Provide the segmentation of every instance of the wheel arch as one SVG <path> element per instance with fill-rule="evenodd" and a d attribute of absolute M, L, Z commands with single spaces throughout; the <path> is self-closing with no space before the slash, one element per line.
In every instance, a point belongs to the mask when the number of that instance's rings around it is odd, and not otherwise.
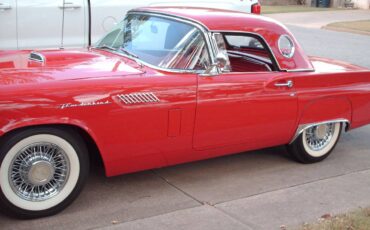
<path fill-rule="evenodd" d="M 289 144 L 293 143 L 305 130 L 310 128 L 314 126 L 331 123 L 341 123 L 344 125 L 344 129 L 346 132 L 349 128 L 350 124 L 349 120 L 342 118 L 338 119 L 330 120 L 325 121 L 312 123 L 308 124 L 305 124 L 299 125 L 294 136 L 291 140 Z"/>
<path fill-rule="evenodd" d="M 76 133 L 82 138 L 86 145 L 90 158 L 93 162 L 103 166 L 105 170 L 105 166 L 104 161 L 102 155 L 95 138 L 93 134 L 84 128 L 80 126 L 75 124 L 55 123 L 50 123 L 48 124 L 38 124 L 19 126 L 9 129 L 0 136 L 0 144 L 7 137 L 11 135 L 15 135 L 18 133 L 28 129 L 45 127 L 49 127 L 62 129 L 67 131 Z"/>
<path fill-rule="evenodd" d="M 330 97 L 325 97 L 309 101 L 309 102 L 304 105 L 302 111 L 299 116 L 297 127 L 296 131 L 290 142 L 291 143 L 305 130 L 313 126 L 323 124 L 336 122 L 340 122 L 345 125 L 343 130 L 348 131 L 350 127 L 352 119 L 352 106 L 351 102 L 348 97 L 344 96 L 340 96 L 336 97 L 332 96 Z"/>

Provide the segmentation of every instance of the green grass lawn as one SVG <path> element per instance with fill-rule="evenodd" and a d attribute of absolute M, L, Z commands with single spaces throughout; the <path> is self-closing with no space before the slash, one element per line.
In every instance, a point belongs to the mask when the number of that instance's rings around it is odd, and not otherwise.
<path fill-rule="evenodd" d="M 340 8 L 322 8 L 312 7 L 297 5 L 277 6 L 268 6 L 262 5 L 262 14 L 282 13 L 301 12 L 323 11 L 344 10 Z"/>
<path fill-rule="evenodd" d="M 324 218 L 320 219 L 317 223 L 303 225 L 299 230 L 366 230 L 370 229 L 370 208 L 364 208 L 353 212 L 332 217 L 328 215 Z"/>
<path fill-rule="evenodd" d="M 341 22 L 332 23 L 327 25 L 326 27 L 336 29 L 336 28 L 341 29 L 345 29 L 357 31 L 369 32 L 370 34 L 370 20 L 365 20 L 361 21 L 357 21 Z"/>

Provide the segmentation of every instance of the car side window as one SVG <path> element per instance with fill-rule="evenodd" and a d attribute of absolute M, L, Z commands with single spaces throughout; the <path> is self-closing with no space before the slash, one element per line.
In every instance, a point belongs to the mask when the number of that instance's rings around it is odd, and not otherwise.
<path fill-rule="evenodd" d="M 269 51 L 265 46 L 263 42 L 257 36 L 246 34 L 239 34 L 227 33 L 222 35 L 224 42 L 223 46 L 229 60 L 229 66 L 226 72 L 267 72 L 276 70 Z M 219 43 L 217 46 L 220 47 Z"/>
<path fill-rule="evenodd" d="M 254 49 L 258 49 L 263 50 L 264 48 L 262 44 L 255 38 L 247 36 L 229 35 L 227 35 L 225 36 L 227 41 L 230 46 L 238 47 L 242 47 Z"/>
<path fill-rule="evenodd" d="M 98 40 L 98 44 L 103 45 L 108 45 L 113 48 L 119 48 L 123 41 L 123 32 L 121 28 L 123 27 L 124 23 L 123 21 L 118 24 L 107 34 L 99 41 Z"/>

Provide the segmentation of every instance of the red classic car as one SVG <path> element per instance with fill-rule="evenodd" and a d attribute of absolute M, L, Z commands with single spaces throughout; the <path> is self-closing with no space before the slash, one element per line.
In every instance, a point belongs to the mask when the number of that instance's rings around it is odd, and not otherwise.
<path fill-rule="evenodd" d="M 41 217 L 57 213 L 70 204 L 80 192 L 89 173 L 89 159 L 95 151 L 99 154 L 104 164 L 106 175 L 111 176 L 245 151 L 280 145 L 286 145 L 293 158 L 301 163 L 311 163 L 321 161 L 329 155 L 338 141 L 342 129 L 349 130 L 370 123 L 370 70 L 338 61 L 306 56 L 292 34 L 280 23 L 265 17 L 229 11 L 201 8 L 159 7 L 135 9 L 129 12 L 123 22 L 119 24 L 92 48 L 73 50 L 2 51 L 0 55 L 0 203 L 7 213 L 23 218 Z"/>

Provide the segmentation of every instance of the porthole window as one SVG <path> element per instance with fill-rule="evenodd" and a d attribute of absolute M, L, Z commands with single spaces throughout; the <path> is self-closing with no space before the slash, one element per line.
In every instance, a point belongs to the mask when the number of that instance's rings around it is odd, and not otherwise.
<path fill-rule="evenodd" d="M 282 55 L 287 58 L 291 58 L 294 54 L 295 50 L 294 44 L 291 38 L 287 35 L 281 35 L 278 41 L 278 44 L 279 50 Z"/>

